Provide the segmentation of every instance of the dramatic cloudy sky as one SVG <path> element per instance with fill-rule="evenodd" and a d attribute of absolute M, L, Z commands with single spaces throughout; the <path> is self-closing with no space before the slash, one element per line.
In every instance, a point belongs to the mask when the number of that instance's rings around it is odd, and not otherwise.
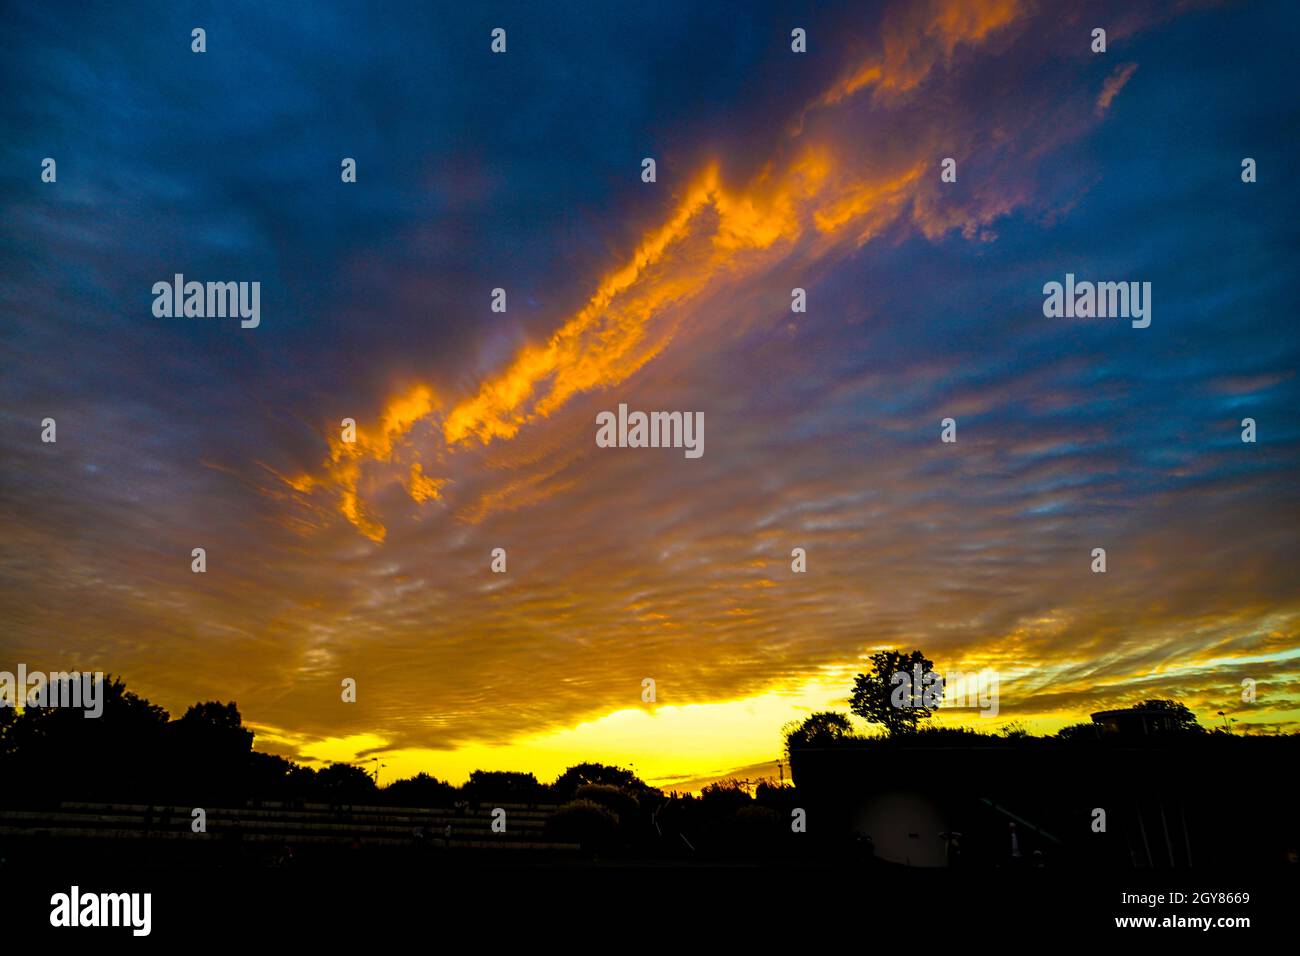
<path fill-rule="evenodd" d="M 555 773 L 581 758 L 628 764 L 660 783 L 775 768 L 782 723 L 843 702 L 864 656 L 881 647 L 922 648 L 944 670 L 996 669 L 1003 677 L 998 718 L 948 717 L 991 729 L 1015 720 L 1042 731 L 1154 695 L 1181 698 L 1209 723 L 1219 709 L 1262 729 L 1300 722 L 1297 368 L 1294 54 L 1300 22 L 1291 4 L 920 2 L 884 4 L 440 4 L 6 4 L 0 38 L 1 327 L 0 336 L 0 668 L 107 669 L 176 714 L 198 699 L 236 700 L 262 748 L 312 761 L 382 757 L 386 776 L 423 769 L 458 781 L 476 767 Z M 595 416 L 620 404 L 704 413 L 705 453 L 597 448 Z M 179 273 L 196 280 L 261 281 L 262 322 L 153 317 L 151 285 Z M 1152 283 L 1152 322 L 1043 317 L 1042 285 L 1065 276 Z M 357 158 L 358 183 L 340 182 L 341 158 Z M 808 30 L 808 53 L 790 52 L 791 28 Z M 508 30 L 508 53 L 488 51 L 495 26 Z M 192 27 L 206 28 L 208 53 L 190 52 Z M 339 441 L 343 417 L 359 422 L 357 443 Z M 958 160 L 957 183 L 940 182 L 942 158 Z M 1244 677 L 1258 680 L 1259 702 L 1240 702 Z M 1090 573 L 1094 547 L 1107 549 L 1108 573 Z M 957 419 L 957 443 L 940 442 L 942 418 Z M 191 573 L 193 547 L 207 549 L 207 574 Z M 793 547 L 807 549 L 807 574 L 791 573 Z M 640 181 L 644 156 L 657 158 L 658 182 Z M 808 312 L 791 313 L 793 287 L 807 289 Z M 1091 28 L 1107 29 L 1108 51 L 1091 52 Z M 1258 183 L 1240 181 L 1245 156 L 1258 160 Z M 44 417 L 57 419 L 57 444 L 39 440 Z M 339 700 L 344 677 L 359 682 L 355 705 Z M 507 289 L 507 313 L 490 311 L 492 288 Z M 1258 422 L 1258 443 L 1240 441 L 1242 418 Z M 58 160 L 56 184 L 39 180 L 45 156 Z M 508 551 L 507 574 L 488 570 L 496 547 Z M 641 702 L 644 677 L 657 681 L 657 703 Z"/>

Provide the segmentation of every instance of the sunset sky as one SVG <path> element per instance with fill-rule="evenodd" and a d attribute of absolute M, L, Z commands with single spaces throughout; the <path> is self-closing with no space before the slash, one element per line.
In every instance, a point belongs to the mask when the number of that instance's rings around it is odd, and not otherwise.
<path fill-rule="evenodd" d="M 44 3 L 7 4 L 0 36 L 0 521 L 0 668 L 108 670 L 177 717 L 195 700 L 235 700 L 262 749 L 309 762 L 383 760 L 383 781 L 422 770 L 459 783 L 475 768 L 532 771 L 545 781 L 581 759 L 632 765 L 645 780 L 688 788 L 719 774 L 775 775 L 783 724 L 819 709 L 846 709 L 853 676 L 874 649 L 921 647 L 942 671 L 994 669 L 1002 676 L 998 718 L 943 717 L 989 731 L 1016 720 L 1039 733 L 1153 696 L 1183 699 L 1208 725 L 1219 709 L 1260 730 L 1300 727 L 1300 390 L 1294 289 L 1300 217 L 1295 178 L 1297 12 L 1293 4 L 923 2 L 878 4 L 432 4 L 162 4 L 127 13 L 108 3 L 56 15 Z M 618 407 L 703 412 L 705 451 L 597 448 L 595 416 Z M 151 287 L 179 273 L 199 281 L 261 281 L 261 320 L 154 317 Z M 1152 283 L 1152 320 L 1044 317 L 1042 286 L 1065 277 Z M 792 28 L 807 29 L 808 53 L 790 52 Z M 357 159 L 357 183 L 340 182 L 342 157 Z M 1240 702 L 1243 677 L 1258 681 L 1258 703 Z M 791 288 L 807 289 L 807 313 L 791 312 Z M 492 549 L 507 550 L 508 573 L 489 571 Z M 1258 161 L 1258 183 L 1241 182 L 1242 158 Z M 488 50 L 496 26 L 508 30 L 505 55 Z M 41 183 L 42 158 L 57 159 L 57 183 Z M 207 29 L 207 53 L 190 52 L 194 26 Z M 942 158 L 957 159 L 957 182 L 940 182 Z M 641 182 L 642 157 L 657 159 L 657 182 Z M 191 572 L 192 548 L 207 549 L 207 573 Z M 957 420 L 957 443 L 939 441 L 943 418 Z M 1241 442 L 1242 418 L 1257 420 L 1258 442 Z M 1091 52 L 1092 28 L 1107 29 L 1107 52 Z M 1095 547 L 1107 549 L 1107 574 L 1090 571 Z M 41 443 L 43 418 L 57 420 L 57 443 Z M 807 550 L 807 573 L 791 573 L 794 547 Z M 356 704 L 339 699 L 346 677 L 358 681 Z M 356 443 L 339 439 L 345 417 L 358 421 Z M 495 287 L 506 289 L 508 312 L 490 311 Z"/>

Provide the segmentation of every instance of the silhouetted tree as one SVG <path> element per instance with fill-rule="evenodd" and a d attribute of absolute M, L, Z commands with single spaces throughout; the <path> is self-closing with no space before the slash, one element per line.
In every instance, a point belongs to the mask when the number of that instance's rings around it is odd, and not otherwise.
<path fill-rule="evenodd" d="M 334 763 L 316 773 L 316 780 L 320 793 L 332 803 L 361 803 L 374 800 L 377 790 L 374 780 L 363 768 L 343 763 Z"/>
<path fill-rule="evenodd" d="M 166 728 L 170 758 L 166 791 L 177 799 L 208 802 L 219 805 L 246 800 L 249 795 L 250 764 L 254 734 L 242 726 L 242 720 L 235 702 L 224 704 L 211 701 L 192 705 L 180 719 L 170 722 Z"/>
<path fill-rule="evenodd" d="M 915 731 L 918 722 L 931 716 L 931 709 L 925 706 L 927 691 L 935 702 L 942 699 L 943 682 L 931 662 L 918 649 L 906 654 L 896 651 L 880 651 L 868 658 L 872 666 L 868 673 L 856 675 L 851 699 L 851 711 L 869 722 L 883 725 L 890 735 Z M 929 682 L 926 675 L 933 675 Z"/>
<path fill-rule="evenodd" d="M 309 768 L 304 768 L 281 756 L 253 751 L 249 754 L 245 767 L 245 790 L 250 798 L 285 800 L 307 795 L 314 791 L 315 772 Z"/>
<path fill-rule="evenodd" d="M 253 732 L 244 728 L 239 710 L 233 701 L 223 705 L 214 701 L 193 704 L 179 720 L 173 722 L 168 726 L 179 742 L 184 745 L 206 750 L 210 757 L 220 753 L 240 758 L 251 752 L 254 736 Z"/>
<path fill-rule="evenodd" d="M 1177 732 L 1205 733 L 1205 728 L 1201 727 L 1194 713 L 1182 703 L 1171 699 L 1151 699 L 1136 705 L 1130 709 L 1159 711 L 1171 721 L 1171 730 Z"/>
<path fill-rule="evenodd" d="M 818 712 L 812 714 L 800 722 L 790 722 L 783 727 L 787 753 L 804 748 L 825 748 L 854 738 L 853 729 L 848 715 L 836 712 Z"/>
<path fill-rule="evenodd" d="M 536 803 L 548 798 L 549 790 L 542 785 L 532 773 L 475 770 L 461 790 L 465 796 L 477 802 L 494 801 L 503 802 Z"/>
<path fill-rule="evenodd" d="M 0 778 L 23 781 L 22 796 L 28 801 L 67 800 L 94 796 L 147 801 L 157 792 L 159 780 L 167 773 L 167 761 L 162 759 L 163 735 L 169 717 L 165 710 L 127 690 L 121 680 L 106 674 L 99 690 L 103 710 L 99 718 L 87 718 L 81 709 L 26 706 L 20 715 L 8 710 L 0 756 Z M 18 797 L 18 790 L 0 787 L 0 799 Z"/>
<path fill-rule="evenodd" d="M 606 785 L 619 788 L 638 795 L 653 790 L 629 770 L 620 767 L 596 763 L 585 762 L 570 767 L 561 774 L 551 786 L 557 797 L 562 800 L 572 799 L 578 788 L 590 784 Z"/>
<path fill-rule="evenodd" d="M 421 771 L 414 777 L 395 781 L 383 789 L 381 795 L 385 803 L 395 806 L 418 807 L 449 807 L 455 802 L 456 790 L 453 786 Z"/>

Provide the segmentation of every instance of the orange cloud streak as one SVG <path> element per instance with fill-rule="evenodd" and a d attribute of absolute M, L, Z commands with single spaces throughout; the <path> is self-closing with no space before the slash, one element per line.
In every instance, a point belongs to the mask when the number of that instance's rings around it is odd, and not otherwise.
<path fill-rule="evenodd" d="M 446 449 L 513 438 L 525 425 L 551 415 L 576 394 L 619 384 L 659 354 L 676 334 L 685 303 L 709 289 L 720 276 L 751 274 L 789 251 L 809 232 L 819 241 L 818 252 L 838 243 L 863 244 L 905 213 L 930 157 L 919 158 L 898 169 L 882 169 L 866 182 L 837 157 L 830 145 L 810 144 L 797 149 L 785 163 L 771 162 L 744 188 L 728 188 L 715 162 L 694 177 L 666 221 L 646 234 L 628 260 L 604 276 L 584 306 L 541 344 L 524 346 L 507 367 L 447 411 L 439 429 Z M 978 2 L 935 0 L 925 11 L 929 24 L 886 22 L 884 54 L 850 71 L 815 102 L 815 106 L 833 106 L 868 85 L 901 93 L 916 88 L 937 62 L 950 57 L 959 44 L 976 44 L 1016 19 L 1023 7 L 1013 0 Z M 385 526 L 363 505 L 358 489 L 366 462 L 392 462 L 396 445 L 418 422 L 442 411 L 431 386 L 419 385 L 388 401 L 376 431 L 358 430 L 354 444 L 331 437 L 325 476 L 285 479 L 290 486 L 304 495 L 322 486 L 335 491 L 339 511 L 369 539 L 383 541 Z M 447 479 L 426 476 L 416 460 L 403 484 L 414 501 L 438 500 Z"/>
<path fill-rule="evenodd" d="M 808 110 L 832 106 L 870 87 L 889 93 L 906 93 L 917 87 L 940 61 L 948 62 L 959 45 L 976 45 L 1023 16 L 1029 7 L 1023 0 L 932 0 L 929 4 L 900 10 L 884 23 L 885 41 L 882 53 L 852 67 L 809 105 Z"/>

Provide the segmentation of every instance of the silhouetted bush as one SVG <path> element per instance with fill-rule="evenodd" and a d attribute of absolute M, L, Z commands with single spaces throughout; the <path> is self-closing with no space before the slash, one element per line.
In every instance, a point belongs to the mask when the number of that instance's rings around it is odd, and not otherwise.
<path fill-rule="evenodd" d="M 575 794 L 575 800 L 587 800 L 600 805 L 613 812 L 622 824 L 629 825 L 637 820 L 639 813 L 639 804 L 636 798 L 617 787 L 597 784 L 588 784 L 578 788 Z"/>
<path fill-rule="evenodd" d="M 587 852 L 597 852 L 609 849 L 618 842 L 619 819 L 611 810 L 591 800 L 575 800 L 559 808 L 546 822 L 544 831 L 547 839 L 580 844 Z"/>
<path fill-rule="evenodd" d="M 709 784 L 701 790 L 700 799 L 705 808 L 713 810 L 721 808 L 735 809 L 750 803 L 752 798 L 742 783 L 734 779 L 725 779 Z"/>
<path fill-rule="evenodd" d="M 1096 742 L 1100 740 L 1100 726 L 1094 723 L 1081 723 L 1079 724 L 1069 725 L 1060 729 L 1055 736 L 1058 740 L 1074 743 L 1081 742 Z"/>

